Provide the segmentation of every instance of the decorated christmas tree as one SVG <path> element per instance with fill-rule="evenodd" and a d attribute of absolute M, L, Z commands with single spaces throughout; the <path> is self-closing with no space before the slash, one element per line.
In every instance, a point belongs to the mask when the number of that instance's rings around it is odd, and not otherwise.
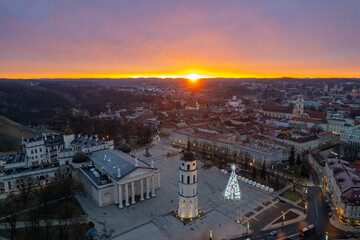
<path fill-rule="evenodd" d="M 225 199 L 236 200 L 240 200 L 241 198 L 241 193 L 237 178 L 235 171 L 236 167 L 235 164 L 232 164 L 231 166 L 232 172 L 231 174 L 225 190 L 224 195 Z"/>

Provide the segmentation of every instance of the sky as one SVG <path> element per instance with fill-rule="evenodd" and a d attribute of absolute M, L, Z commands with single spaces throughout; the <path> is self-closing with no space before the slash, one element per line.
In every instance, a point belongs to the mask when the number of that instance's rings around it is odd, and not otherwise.
<path fill-rule="evenodd" d="M 127 1 L 115 0 L 51 0 L 37 1 L 20 0 L 14 1 L 0 0 L 0 78 L 115 77 L 154 76 L 179 76 L 196 73 L 203 76 L 218 77 L 360 77 L 360 0 L 354 0 L 216 0 L 178 0 L 131 0 Z"/>

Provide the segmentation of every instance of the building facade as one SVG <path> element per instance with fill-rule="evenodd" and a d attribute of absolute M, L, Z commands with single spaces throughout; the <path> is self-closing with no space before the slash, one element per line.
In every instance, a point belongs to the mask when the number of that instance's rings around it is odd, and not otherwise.
<path fill-rule="evenodd" d="M 190 141 L 192 149 L 199 152 L 206 152 L 209 154 L 213 152 L 220 154 L 225 154 L 232 157 L 232 158 L 237 157 L 245 156 L 250 157 L 254 164 L 260 164 L 264 161 L 268 164 L 276 163 L 277 162 L 281 162 L 282 158 L 282 150 L 272 147 L 268 145 L 261 145 L 257 143 L 246 143 L 233 140 L 237 137 L 233 134 L 222 134 L 216 131 L 198 128 L 187 128 L 185 129 L 180 129 L 173 131 L 170 137 L 170 141 L 172 145 L 182 147 L 186 147 L 187 142 Z"/>
<path fill-rule="evenodd" d="M 112 149 L 108 149 L 95 152 L 89 155 L 91 163 L 85 166 L 79 168 L 78 178 L 84 186 L 85 191 L 92 200 L 100 207 L 101 207 L 111 204 L 117 204 L 120 209 L 134 204 L 138 201 L 142 201 L 156 196 L 155 188 L 156 189 L 160 188 L 160 171 L 155 168 L 153 164 L 149 165 L 120 151 Z"/>
<path fill-rule="evenodd" d="M 348 162 L 338 159 L 327 159 L 325 166 L 326 188 L 331 194 L 332 199 L 335 206 L 337 213 L 342 221 L 349 221 L 357 225 L 356 222 L 360 217 L 360 177 L 356 174 L 355 170 L 351 168 Z"/>

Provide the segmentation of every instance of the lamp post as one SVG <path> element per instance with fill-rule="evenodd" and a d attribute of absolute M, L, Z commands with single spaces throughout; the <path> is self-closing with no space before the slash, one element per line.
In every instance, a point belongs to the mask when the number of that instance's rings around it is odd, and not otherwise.
<path fill-rule="evenodd" d="M 325 240 L 328 240 L 328 232 L 326 232 L 325 235 Z"/>
<path fill-rule="evenodd" d="M 284 225 L 285 217 L 285 212 L 282 211 L 282 216 L 283 214 L 282 219 L 282 225 Z"/>
<path fill-rule="evenodd" d="M 304 201 L 305 208 L 304 209 L 304 214 L 305 214 L 307 210 L 308 202 L 306 201 Z"/>
<path fill-rule="evenodd" d="M 248 234 L 248 231 L 250 227 L 250 223 L 247 219 L 246 224 L 247 222 L 247 229 L 246 234 Z"/>
<path fill-rule="evenodd" d="M 209 240 L 212 240 L 212 231 L 213 230 L 209 229 Z"/>

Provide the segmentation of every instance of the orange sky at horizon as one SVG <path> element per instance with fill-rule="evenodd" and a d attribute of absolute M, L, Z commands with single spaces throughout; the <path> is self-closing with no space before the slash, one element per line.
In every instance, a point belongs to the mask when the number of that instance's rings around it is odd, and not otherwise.
<path fill-rule="evenodd" d="M 346 4 L 335 1 L 321 0 L 316 2 L 308 0 L 298 1 L 290 1 L 284 0 L 259 2 L 250 0 L 238 1 L 218 1 L 214 0 L 174 1 L 158 0 L 154 2 L 125 0 L 100 2 L 95 0 L 53 0 L 45 4 L 41 1 L 35 0 L 30 3 L 7 1 L 0 1 L 0 78 L 20 79 L 41 78 L 129 78 L 141 76 L 146 77 L 182 77 L 193 74 L 217 78 L 280 78 L 284 77 L 303 78 L 360 78 L 360 32 L 353 29 L 360 29 L 360 1 L 350 0 Z"/>

